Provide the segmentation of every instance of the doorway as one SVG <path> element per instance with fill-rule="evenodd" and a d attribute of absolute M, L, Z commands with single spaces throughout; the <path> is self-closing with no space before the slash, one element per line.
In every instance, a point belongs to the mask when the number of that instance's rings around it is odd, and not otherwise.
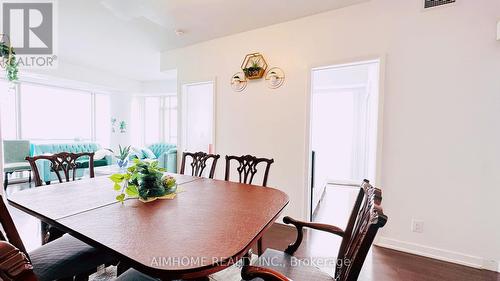
<path fill-rule="evenodd" d="M 372 183 L 376 176 L 378 125 L 380 60 L 374 60 L 329 66 L 312 69 L 311 82 L 310 146 L 311 150 L 310 219 L 314 220 L 325 193 L 334 187 L 348 187 L 359 185 L 363 179 L 369 179 Z M 341 193 L 328 201 L 328 204 L 333 204 L 338 207 L 345 206 L 344 210 L 350 210 L 349 206 L 351 199 L 347 192 Z M 335 216 L 349 217 L 348 215 L 335 212 Z M 337 221 L 334 217 L 331 222 Z"/>
<path fill-rule="evenodd" d="M 182 145 L 183 151 L 187 151 L 194 152 L 201 151 L 209 153 L 214 153 L 214 147 L 215 128 L 214 123 L 214 112 L 215 101 L 214 90 L 215 86 L 213 81 L 188 84 L 184 84 L 182 90 Z"/>

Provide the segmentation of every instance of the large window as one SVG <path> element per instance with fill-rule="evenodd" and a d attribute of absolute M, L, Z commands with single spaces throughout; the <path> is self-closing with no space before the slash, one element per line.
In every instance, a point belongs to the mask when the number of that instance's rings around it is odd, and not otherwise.
<path fill-rule="evenodd" d="M 53 140 L 92 140 L 92 96 L 86 92 L 29 84 L 21 84 L 21 93 L 21 134 L 24 139 L 45 139 L 49 138 Z"/>
<path fill-rule="evenodd" d="M 159 142 L 163 142 L 176 144 L 177 140 L 177 97 L 174 95 L 170 95 L 166 96 L 138 96 L 133 99 L 132 106 L 132 120 L 131 125 L 133 140 L 133 145 L 138 146 L 144 146 Z"/>
<path fill-rule="evenodd" d="M 10 84 L 0 79 L 0 102 L 2 135 L 4 139 L 19 139 L 59 141 L 96 141 L 105 147 L 109 147 L 111 130 L 110 125 L 111 112 L 110 108 L 111 104 L 109 95 L 94 93 L 87 91 L 77 90 L 31 83 L 22 83 L 13 89 L 9 89 Z"/>
<path fill-rule="evenodd" d="M 0 116 L 2 135 L 3 139 L 16 139 L 17 135 L 17 129 L 16 120 L 17 119 L 16 112 L 16 92 L 12 85 L 5 81 L 0 80 Z"/>

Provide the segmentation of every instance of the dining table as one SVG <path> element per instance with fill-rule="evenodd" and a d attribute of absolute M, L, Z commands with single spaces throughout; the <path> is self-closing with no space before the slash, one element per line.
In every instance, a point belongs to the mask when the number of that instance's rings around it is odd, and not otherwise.
<path fill-rule="evenodd" d="M 43 186 L 21 191 L 11 194 L 8 199 L 9 204 L 79 239 L 116 257 L 119 261 L 144 273 L 163 280 L 188 279 L 205 280 L 207 276 L 233 265 L 246 256 L 253 245 L 263 236 L 265 232 L 278 218 L 289 202 L 289 197 L 279 189 L 205 178 L 168 173 L 176 178 L 178 193 L 174 199 L 159 199 L 146 203 L 134 198 L 128 198 L 122 203 L 115 200 L 117 193 L 113 188 L 113 184 L 107 176 L 102 176 L 58 184 Z"/>

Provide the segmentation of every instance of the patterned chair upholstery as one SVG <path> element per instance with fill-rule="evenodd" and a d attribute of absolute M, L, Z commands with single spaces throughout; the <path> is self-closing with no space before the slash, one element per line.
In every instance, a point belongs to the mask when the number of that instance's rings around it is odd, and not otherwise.
<path fill-rule="evenodd" d="M 8 185 L 8 178 L 9 174 L 16 172 L 25 171 L 30 171 L 30 165 L 25 159 L 26 156 L 29 156 L 30 150 L 30 142 L 26 140 L 3 140 L 4 158 L 4 171 L 5 175 L 4 184 L 4 189 L 6 189 Z M 30 179 L 31 182 L 31 176 Z"/>

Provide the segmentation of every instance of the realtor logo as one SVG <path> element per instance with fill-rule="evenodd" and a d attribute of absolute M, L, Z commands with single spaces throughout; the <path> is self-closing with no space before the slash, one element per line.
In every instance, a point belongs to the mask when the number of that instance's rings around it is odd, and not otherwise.
<path fill-rule="evenodd" d="M 53 67 L 56 59 L 55 52 L 55 5 L 54 1 L 48 0 L 44 1 L 32 0 L 29 2 L 5 0 L 1 1 L 2 29 L 2 33 L 6 35 L 10 44 L 14 49 L 16 53 L 20 67 Z"/>

